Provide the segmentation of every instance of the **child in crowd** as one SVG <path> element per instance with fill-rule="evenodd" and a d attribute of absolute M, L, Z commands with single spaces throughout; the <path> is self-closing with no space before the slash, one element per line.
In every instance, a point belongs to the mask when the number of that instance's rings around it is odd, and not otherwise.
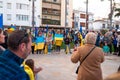
<path fill-rule="evenodd" d="M 105 42 L 105 45 L 103 47 L 103 53 L 104 51 L 105 55 L 109 55 L 108 54 L 110 51 L 110 49 L 108 45 L 107 46 L 107 42 Z"/>
<path fill-rule="evenodd" d="M 36 68 L 34 64 L 34 60 L 32 59 L 27 59 L 24 64 L 24 69 L 29 76 L 30 80 L 35 80 L 37 73 L 41 71 L 43 69 L 41 68 L 42 67 Z"/>

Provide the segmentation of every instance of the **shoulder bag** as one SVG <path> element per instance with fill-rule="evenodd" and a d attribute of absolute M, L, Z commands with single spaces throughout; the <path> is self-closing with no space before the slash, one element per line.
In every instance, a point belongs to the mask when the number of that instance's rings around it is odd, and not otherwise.
<path fill-rule="evenodd" d="M 90 51 L 83 59 L 80 63 L 81 64 L 77 67 L 76 74 L 78 74 L 78 71 L 80 66 L 83 62 L 89 55 L 95 48 L 97 46 L 94 46 Z"/>

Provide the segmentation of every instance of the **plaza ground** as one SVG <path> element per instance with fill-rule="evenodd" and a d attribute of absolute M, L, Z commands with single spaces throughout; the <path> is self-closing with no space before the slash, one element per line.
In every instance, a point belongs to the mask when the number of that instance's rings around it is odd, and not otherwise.
<path fill-rule="evenodd" d="M 55 52 L 51 54 L 30 54 L 28 58 L 30 58 L 34 59 L 36 67 L 37 67 L 41 66 L 43 69 L 37 76 L 37 80 L 76 80 L 76 76 L 77 76 L 75 73 L 75 72 L 77 68 L 78 64 L 73 64 L 70 59 L 71 58 L 71 54 L 65 54 L 64 51 L 60 51 L 62 52 L 60 54 L 56 54 Z M 109 76 L 108 75 L 113 73 L 116 72 L 120 64 L 119 61 L 120 63 L 120 57 L 118 57 L 115 55 L 107 55 L 109 56 L 105 56 L 105 60 L 102 64 L 103 77 Z"/>

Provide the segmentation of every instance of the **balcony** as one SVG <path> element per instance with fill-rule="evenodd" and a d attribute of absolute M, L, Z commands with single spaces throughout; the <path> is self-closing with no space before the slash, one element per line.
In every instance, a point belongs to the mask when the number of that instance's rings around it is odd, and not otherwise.
<path fill-rule="evenodd" d="M 60 10 L 53 9 L 43 8 L 42 8 L 42 14 L 45 15 L 49 15 L 60 16 Z"/>
<path fill-rule="evenodd" d="M 49 15 L 60 16 L 60 13 L 57 13 L 44 11 L 44 12 L 41 13 L 44 15 Z"/>
<path fill-rule="evenodd" d="M 51 9 L 61 10 L 61 6 L 56 4 L 44 3 L 42 3 L 42 8 L 46 8 Z"/>
<path fill-rule="evenodd" d="M 48 0 L 42 0 L 42 2 L 47 3 L 54 4 L 61 5 L 61 0 L 56 1 Z"/>
<path fill-rule="evenodd" d="M 58 20 L 46 19 L 43 18 L 42 20 L 42 24 L 46 24 L 55 25 L 60 25 L 60 20 Z"/>

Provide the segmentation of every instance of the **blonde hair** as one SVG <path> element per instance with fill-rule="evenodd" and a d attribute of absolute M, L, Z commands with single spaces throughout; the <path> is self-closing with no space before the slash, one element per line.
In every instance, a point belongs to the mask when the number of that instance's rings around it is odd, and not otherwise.
<path fill-rule="evenodd" d="M 85 39 L 85 44 L 95 44 L 96 42 L 97 35 L 95 33 L 91 32 L 90 32 L 86 34 Z"/>

